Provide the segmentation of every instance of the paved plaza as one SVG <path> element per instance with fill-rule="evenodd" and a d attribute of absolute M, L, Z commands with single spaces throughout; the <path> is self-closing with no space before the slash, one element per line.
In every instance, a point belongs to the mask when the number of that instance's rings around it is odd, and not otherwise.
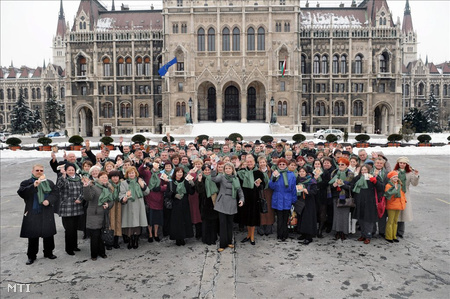
<path fill-rule="evenodd" d="M 25 265 L 27 240 L 19 238 L 24 203 L 16 193 L 21 181 L 30 177 L 32 164 L 40 162 L 44 164 L 47 176 L 56 182 L 56 175 L 51 172 L 47 159 L 14 160 L 1 159 L 1 298 L 340 298 L 449 298 L 450 290 L 450 156 L 409 156 L 411 165 L 420 171 L 420 182 L 418 187 L 410 187 L 415 221 L 407 223 L 405 237 L 397 244 L 389 244 L 384 239 L 376 238 L 368 245 L 357 242 L 358 232 L 345 241 L 334 241 L 329 233 L 322 239 L 316 239 L 308 246 L 299 244 L 294 233 L 286 243 L 277 242 L 276 235 L 256 237 L 256 246 L 239 243 L 245 234 L 235 231 L 236 247 L 233 251 L 228 248 L 221 254 L 217 253 L 217 245 L 207 246 L 194 239 L 189 239 L 184 247 L 175 246 L 174 242 L 165 238 L 159 243 L 148 243 L 143 238 L 137 250 L 129 250 L 121 243 L 121 248 L 107 251 L 108 259 L 90 260 L 89 240 L 81 240 L 81 231 L 79 237 L 79 252 L 74 256 L 67 255 L 64 250 L 64 233 L 60 217 L 56 216 L 57 230 L 55 255 L 59 256 L 56 260 L 43 259 L 41 240 L 39 257 L 32 266 Z M 388 156 L 389 161 L 393 164 L 397 157 Z"/>

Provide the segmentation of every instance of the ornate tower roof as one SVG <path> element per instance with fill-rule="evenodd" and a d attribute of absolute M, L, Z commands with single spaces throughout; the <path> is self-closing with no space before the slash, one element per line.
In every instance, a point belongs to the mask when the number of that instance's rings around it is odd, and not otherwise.
<path fill-rule="evenodd" d="M 406 3 L 404 13 L 402 28 L 402 32 L 405 34 L 410 33 L 408 32 L 413 32 L 413 26 L 410 8 L 409 4 L 409 0 L 407 0 Z"/>
<path fill-rule="evenodd" d="M 58 19 L 57 30 L 56 35 L 59 36 L 64 37 L 65 35 L 66 29 L 66 25 L 64 12 L 63 7 L 62 0 L 60 0 L 60 10 Z"/>

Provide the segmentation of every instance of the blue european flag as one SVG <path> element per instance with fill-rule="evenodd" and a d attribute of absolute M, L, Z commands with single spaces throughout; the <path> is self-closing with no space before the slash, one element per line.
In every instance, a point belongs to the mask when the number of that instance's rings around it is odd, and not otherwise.
<path fill-rule="evenodd" d="M 176 63 L 177 63 L 177 59 L 176 57 L 174 58 L 170 61 L 161 67 L 158 71 L 158 72 L 161 77 L 165 75 L 167 72 L 170 66 L 171 66 Z"/>

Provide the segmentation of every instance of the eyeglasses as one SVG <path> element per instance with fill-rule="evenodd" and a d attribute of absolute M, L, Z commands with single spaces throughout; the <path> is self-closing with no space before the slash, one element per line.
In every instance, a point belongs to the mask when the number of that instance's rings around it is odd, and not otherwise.
<path fill-rule="evenodd" d="M 277 165 L 287 165 L 284 163 L 280 163 Z"/>
<path fill-rule="evenodd" d="M 45 170 L 41 169 L 36 169 L 33 171 L 38 172 L 42 172 Z"/>

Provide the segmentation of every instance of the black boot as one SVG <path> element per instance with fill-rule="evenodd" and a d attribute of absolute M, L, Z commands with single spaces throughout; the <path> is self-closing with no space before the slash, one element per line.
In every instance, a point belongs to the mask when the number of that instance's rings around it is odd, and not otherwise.
<path fill-rule="evenodd" d="M 128 244 L 127 247 L 128 249 L 132 249 L 133 247 L 133 243 L 134 237 L 133 235 L 129 237 L 127 236 L 128 243 L 127 241 Z"/>
<path fill-rule="evenodd" d="M 120 248 L 119 242 L 119 238 L 118 236 L 114 236 L 114 240 L 113 247 L 116 249 Z"/>
<path fill-rule="evenodd" d="M 134 239 L 133 244 L 133 248 L 136 249 L 139 247 L 139 237 L 141 236 L 137 235 L 133 235 Z"/>
<path fill-rule="evenodd" d="M 202 223 L 198 223 L 196 224 L 195 225 L 195 229 L 196 233 L 195 235 L 196 239 L 201 239 L 202 237 Z"/>
<path fill-rule="evenodd" d="M 323 235 L 324 223 L 320 223 L 318 231 L 318 238 L 323 238 Z"/>
<path fill-rule="evenodd" d="M 130 241 L 130 237 L 126 235 L 123 235 L 123 240 L 125 244 L 128 244 Z"/>

